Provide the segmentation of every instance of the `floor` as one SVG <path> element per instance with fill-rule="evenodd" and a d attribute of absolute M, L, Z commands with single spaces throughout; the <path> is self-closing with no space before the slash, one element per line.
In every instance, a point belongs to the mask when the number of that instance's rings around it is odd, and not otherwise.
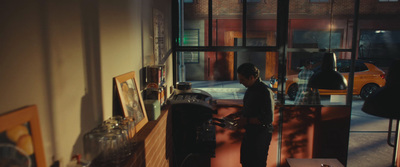
<path fill-rule="evenodd" d="M 392 163 L 393 147 L 389 146 L 387 143 L 389 120 L 369 115 L 361 111 L 361 107 L 365 101 L 356 96 L 354 96 L 352 106 L 351 122 L 347 166 L 350 167 L 390 167 Z M 203 90 L 211 94 L 214 99 L 242 99 L 246 88 L 234 81 L 211 82 L 205 81 L 192 81 L 192 87 Z M 327 104 L 331 101 L 328 96 L 322 99 L 323 104 Z M 289 104 L 293 102 L 287 99 L 286 103 Z"/>

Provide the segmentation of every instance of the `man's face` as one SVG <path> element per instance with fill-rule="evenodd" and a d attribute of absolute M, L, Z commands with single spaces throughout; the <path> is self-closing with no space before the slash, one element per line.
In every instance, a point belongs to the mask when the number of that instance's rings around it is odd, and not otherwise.
<path fill-rule="evenodd" d="M 247 78 L 244 76 L 240 74 L 238 74 L 238 76 L 240 84 L 241 84 L 248 88 L 249 87 L 253 85 L 256 79 L 254 76 L 249 76 L 251 77 Z"/>

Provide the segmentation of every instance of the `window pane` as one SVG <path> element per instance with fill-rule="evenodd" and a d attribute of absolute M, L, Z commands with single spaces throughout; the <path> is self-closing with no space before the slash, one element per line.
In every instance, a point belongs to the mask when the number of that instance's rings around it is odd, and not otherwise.
<path fill-rule="evenodd" d="M 332 31 L 333 32 L 328 31 L 308 30 L 293 30 L 293 47 L 296 48 L 311 48 L 326 49 L 339 48 L 341 43 L 343 34 L 342 31 L 338 30 Z"/>
<path fill-rule="evenodd" d="M 213 95 L 213 98 L 218 99 L 242 99 L 246 88 L 238 82 L 236 71 L 237 67 L 244 63 L 250 62 L 256 65 L 260 70 L 260 77 L 265 83 L 269 84 L 269 81 L 272 76 L 277 76 L 277 64 L 278 60 L 277 53 L 273 52 L 199 52 L 199 63 L 193 64 L 186 63 L 182 64 L 179 62 L 178 73 L 182 74 L 180 79 L 182 81 L 191 82 L 193 88 L 197 88 L 202 89 Z"/>
<path fill-rule="evenodd" d="M 183 42 L 184 46 L 199 46 L 200 42 L 200 40 L 199 35 L 200 37 L 199 31 L 201 30 L 197 29 L 188 29 L 184 31 L 184 35 Z M 184 56 L 184 59 L 185 63 L 199 63 L 200 60 L 198 51 L 194 51 L 190 52 L 183 52 Z"/>
<path fill-rule="evenodd" d="M 276 46 L 276 26 L 277 22 L 276 19 L 277 9 L 273 7 L 277 5 L 277 1 L 270 1 L 267 3 L 261 2 L 263 3 L 248 3 L 251 1 L 247 1 L 247 9 L 246 14 L 247 12 L 246 23 L 246 36 L 248 39 L 257 38 L 266 38 L 266 43 L 262 46 Z M 258 46 L 253 44 L 249 43 L 248 42 L 247 46 Z"/>
<path fill-rule="evenodd" d="M 309 81 L 312 75 L 317 73 L 317 72 L 321 71 L 322 60 L 325 53 L 319 53 L 293 52 L 288 54 L 288 63 L 287 65 L 289 69 L 286 78 L 285 93 L 286 99 L 285 104 L 290 105 L 346 105 L 346 101 L 347 89 L 343 90 L 337 90 L 317 89 L 308 87 Z M 338 59 L 338 55 L 336 64 L 337 66 L 337 71 L 346 78 L 348 78 L 348 73 L 350 70 L 350 61 L 348 60 Z"/>
<path fill-rule="evenodd" d="M 183 11 L 184 12 L 181 16 L 181 26 L 183 23 L 183 27 L 181 27 L 180 36 L 184 36 L 182 40 L 184 41 L 179 45 L 184 46 L 193 46 L 195 45 L 189 45 L 185 44 L 187 36 L 187 31 L 197 30 L 197 35 L 198 43 L 196 46 L 206 46 L 208 45 L 207 40 L 208 42 L 208 27 L 207 29 L 208 24 L 207 19 L 203 19 L 208 17 L 208 1 L 202 0 L 201 1 L 197 1 L 197 3 L 184 3 L 183 6 L 184 6 Z M 189 32 L 192 34 L 195 32 Z"/>
<path fill-rule="evenodd" d="M 331 49 L 351 49 L 351 34 L 353 26 L 353 20 L 349 19 L 353 17 L 354 13 L 354 2 L 344 4 L 340 3 L 331 3 L 331 1 L 325 0 L 321 0 L 315 1 L 313 0 L 309 2 L 330 2 L 328 3 L 303 3 L 299 4 L 297 1 L 289 1 L 290 5 L 289 12 L 289 34 L 288 38 L 289 42 L 289 48 L 308 48 Z M 340 53 L 336 53 L 341 58 L 350 58 L 350 55 Z M 303 42 L 303 47 L 298 45 Z M 306 41 L 301 41 L 301 39 L 306 39 Z M 297 40 L 292 43 L 291 40 Z"/>
<path fill-rule="evenodd" d="M 400 30 L 386 30 L 379 29 L 375 30 L 360 30 L 359 55 L 359 59 L 370 61 L 373 61 L 377 65 L 384 68 L 388 68 L 393 59 L 399 58 L 400 52 L 399 48 L 400 48 Z"/>
<path fill-rule="evenodd" d="M 201 0 L 196 3 L 184 4 L 184 29 L 193 29 L 200 28 L 200 41 L 199 46 L 209 46 L 210 32 L 212 35 L 211 46 L 234 46 L 233 41 L 229 38 L 242 34 L 242 17 L 243 7 L 242 3 L 231 3 L 234 1 L 213 1 L 212 8 L 212 15 L 213 16 L 211 33 L 209 27 L 209 0 Z"/>

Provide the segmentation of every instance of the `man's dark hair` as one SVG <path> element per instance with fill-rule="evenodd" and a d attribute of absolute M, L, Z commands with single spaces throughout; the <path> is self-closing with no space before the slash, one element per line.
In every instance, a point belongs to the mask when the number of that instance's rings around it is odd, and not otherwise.
<path fill-rule="evenodd" d="M 259 72 L 260 72 L 258 68 L 254 65 L 250 63 L 245 63 L 241 65 L 240 65 L 237 70 L 237 73 L 242 75 L 247 78 L 250 78 L 250 76 L 254 76 L 256 78 L 260 77 L 259 76 Z"/>

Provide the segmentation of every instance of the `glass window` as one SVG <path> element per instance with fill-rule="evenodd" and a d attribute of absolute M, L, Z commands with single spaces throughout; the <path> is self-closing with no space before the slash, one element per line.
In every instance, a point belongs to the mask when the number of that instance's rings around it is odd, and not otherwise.
<path fill-rule="evenodd" d="M 194 0 L 184 0 L 184 3 L 193 3 Z"/>
<path fill-rule="evenodd" d="M 338 30 L 332 31 L 333 32 L 327 31 L 303 30 L 294 30 L 293 35 L 293 47 L 298 48 L 309 47 L 323 49 L 327 49 L 340 48 L 341 41 L 342 35 L 342 31 Z"/>
<path fill-rule="evenodd" d="M 184 31 L 184 35 L 183 42 L 184 46 L 199 46 L 200 41 L 199 34 L 199 30 L 197 29 L 193 29 L 195 30 L 186 30 Z M 199 63 L 199 52 L 197 51 L 193 51 L 191 52 L 184 52 L 184 59 L 185 63 Z"/>
<path fill-rule="evenodd" d="M 385 30 L 379 29 L 381 30 L 360 30 L 359 53 L 359 59 L 370 61 L 374 62 L 378 67 L 388 68 L 390 66 L 391 60 L 399 58 L 400 52 L 399 47 L 400 49 L 400 30 Z"/>
<path fill-rule="evenodd" d="M 316 2 L 305 5 L 299 5 L 294 1 L 289 1 L 290 5 L 288 44 L 286 82 L 284 86 L 285 100 L 285 104 L 290 105 L 346 105 L 347 93 L 348 89 L 340 90 L 336 90 L 320 89 L 309 87 L 308 83 L 312 75 L 320 71 L 323 58 L 327 52 L 331 52 L 335 53 L 338 73 L 348 73 L 350 70 L 350 63 L 343 59 L 351 59 L 351 39 L 346 36 L 348 32 L 352 30 L 348 21 L 337 16 L 338 15 L 353 15 L 353 10 L 335 10 L 337 3 L 326 3 L 331 0 L 311 0 L 308 2 Z M 354 6 L 352 6 L 346 9 L 353 9 Z M 308 19 L 303 19 L 306 14 Z M 316 12 L 322 10 L 326 12 Z M 314 4 L 318 2 L 322 4 Z"/>
<path fill-rule="evenodd" d="M 185 63 L 181 64 L 179 60 L 178 73 L 184 76 L 184 80 L 192 83 L 192 87 L 204 90 L 211 94 L 216 99 L 242 99 L 246 88 L 239 83 L 236 70 L 241 64 L 249 62 L 255 64 L 260 70 L 260 78 L 267 84 L 273 87 L 270 83 L 270 77 L 277 76 L 278 62 L 278 57 L 276 52 L 259 52 L 249 51 L 227 52 L 205 52 L 199 51 L 199 63 L 193 64 Z M 254 39 L 254 41 L 261 40 L 259 39 Z"/>

